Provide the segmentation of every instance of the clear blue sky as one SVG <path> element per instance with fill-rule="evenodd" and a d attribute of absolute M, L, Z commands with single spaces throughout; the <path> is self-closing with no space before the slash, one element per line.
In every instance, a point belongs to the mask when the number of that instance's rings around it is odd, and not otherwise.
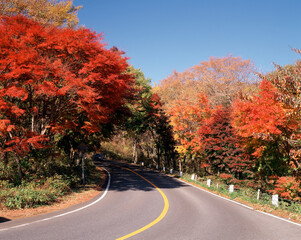
<path fill-rule="evenodd" d="M 221 57 L 231 55 L 252 60 L 259 71 L 268 72 L 274 69 L 272 62 L 282 65 L 292 64 L 301 56 L 291 51 L 291 48 L 301 48 L 301 0 L 178 0 L 74 0 L 74 4 L 83 6 L 78 15 L 81 24 L 103 35 L 108 47 L 116 46 L 121 50 L 125 51 L 130 63 L 136 68 L 140 68 L 144 73 L 146 77 L 151 78 L 153 83 L 157 83 L 171 74 L 173 70 L 182 71 L 202 61 L 208 60 L 210 56 Z"/>

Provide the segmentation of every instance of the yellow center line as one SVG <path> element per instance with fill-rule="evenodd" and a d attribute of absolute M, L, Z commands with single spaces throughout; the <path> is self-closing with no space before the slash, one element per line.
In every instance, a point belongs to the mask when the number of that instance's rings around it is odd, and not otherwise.
<path fill-rule="evenodd" d="M 159 216 L 154 221 L 139 229 L 129 234 L 124 236 L 117 239 L 115 240 L 121 240 L 129 238 L 151 227 L 159 222 L 164 218 L 167 213 L 169 206 L 169 202 L 166 196 L 160 188 L 159 188 L 154 184 L 136 172 L 128 168 L 123 168 L 125 169 L 132 172 L 140 177 L 149 183 L 157 189 L 162 196 L 164 201 L 164 206 L 163 210 Z"/>

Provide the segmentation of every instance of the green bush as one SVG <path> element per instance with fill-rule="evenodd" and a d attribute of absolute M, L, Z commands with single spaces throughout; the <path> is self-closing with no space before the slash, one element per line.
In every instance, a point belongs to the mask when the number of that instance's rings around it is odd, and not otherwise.
<path fill-rule="evenodd" d="M 0 185 L 2 190 L 0 194 L 0 200 L 4 205 L 6 207 L 12 209 L 19 209 L 24 208 L 37 207 L 43 205 L 47 205 L 56 201 L 58 197 L 62 196 L 67 193 L 70 189 L 70 180 L 64 180 L 62 176 L 56 175 L 48 178 L 43 182 L 35 182 L 27 183 L 23 181 L 21 185 L 14 187 L 7 181 L 0 181 Z"/>

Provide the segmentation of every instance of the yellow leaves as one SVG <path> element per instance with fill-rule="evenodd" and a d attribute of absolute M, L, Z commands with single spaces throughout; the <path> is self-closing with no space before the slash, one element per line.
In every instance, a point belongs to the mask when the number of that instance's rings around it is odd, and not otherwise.
<path fill-rule="evenodd" d="M 43 24 L 52 24 L 56 26 L 62 26 L 73 27 L 77 25 L 78 23 L 77 13 L 82 6 L 73 6 L 73 0 L 65 0 L 61 1 L 57 0 L 0 0 L 0 15 L 13 15 L 22 14 L 42 23 Z"/>

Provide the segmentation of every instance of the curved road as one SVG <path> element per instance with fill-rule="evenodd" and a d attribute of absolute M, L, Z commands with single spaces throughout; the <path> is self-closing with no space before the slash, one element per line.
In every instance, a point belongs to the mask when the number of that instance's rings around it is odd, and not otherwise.
<path fill-rule="evenodd" d="M 129 239 L 158 240 L 182 240 L 203 239 L 207 240 L 216 239 L 237 239 L 242 240 L 257 239 L 264 240 L 269 239 L 273 240 L 282 239 L 288 240 L 292 239 L 301 240 L 301 226 L 284 221 L 247 208 L 205 192 L 171 177 L 155 172 L 119 163 L 106 161 L 100 164 L 110 172 L 111 180 L 108 192 L 101 200 L 95 203 L 96 198 L 91 200 L 92 205 L 66 215 L 63 214 L 88 205 L 87 203 L 49 214 L 0 223 L 0 240 L 51 240 L 55 239 L 62 240 L 68 239 L 77 240 L 102 240 L 121 239 L 131 233 L 155 221 L 156 224 L 133 236 Z M 164 202 L 163 194 L 168 199 Z M 156 187 L 162 190 L 161 194 Z"/>

